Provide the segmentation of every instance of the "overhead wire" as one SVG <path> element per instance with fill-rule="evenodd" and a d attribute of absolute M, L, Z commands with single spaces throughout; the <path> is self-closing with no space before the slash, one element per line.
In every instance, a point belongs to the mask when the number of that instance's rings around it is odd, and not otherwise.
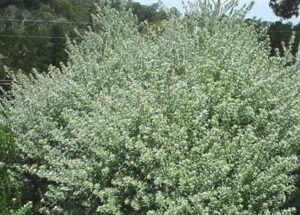
<path fill-rule="evenodd" d="M 48 39 L 66 39 L 66 37 L 55 37 L 47 36 L 31 35 L 25 35 L 27 36 L 23 35 L 0 35 L 0 37 L 4 37 L 17 38 L 33 38 Z"/>
<path fill-rule="evenodd" d="M 24 19 L 6 19 L 0 18 L 0 21 L 8 21 L 21 22 L 25 23 L 23 22 L 41 23 L 51 23 L 68 24 L 78 24 L 87 25 L 91 25 L 94 23 L 88 22 L 67 21 L 55 20 L 40 20 Z"/>

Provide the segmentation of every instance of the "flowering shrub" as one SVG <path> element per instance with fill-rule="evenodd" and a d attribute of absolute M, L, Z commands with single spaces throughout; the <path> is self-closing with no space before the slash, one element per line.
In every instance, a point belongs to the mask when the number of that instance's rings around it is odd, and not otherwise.
<path fill-rule="evenodd" d="M 3 100 L 5 117 L 4 122 L 11 127 L 16 137 L 17 144 L 24 161 L 23 170 L 46 181 L 48 185 L 41 202 L 40 212 L 44 214 L 263 214 L 290 214 L 293 210 L 284 206 L 289 194 L 294 190 L 292 173 L 299 164 L 297 154 L 300 136 L 299 85 L 298 77 L 288 46 L 284 57 L 269 57 L 269 50 L 265 32 L 257 33 L 254 27 L 243 22 L 244 10 L 234 10 L 235 0 L 223 6 L 200 0 L 188 7 L 186 17 L 171 16 L 161 27 L 138 26 L 135 16 L 124 9 L 116 10 L 107 5 L 102 5 L 94 18 L 97 31 L 86 32 L 80 44 L 70 44 L 68 49 L 70 60 L 61 70 L 51 67 L 46 75 L 36 74 L 30 77 L 19 74 L 14 76 L 15 83 L 12 88 L 12 100 Z"/>

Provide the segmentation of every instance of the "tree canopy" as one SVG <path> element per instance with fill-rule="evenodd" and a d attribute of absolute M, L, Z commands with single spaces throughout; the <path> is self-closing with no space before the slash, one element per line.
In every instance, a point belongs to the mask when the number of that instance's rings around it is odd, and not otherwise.
<path fill-rule="evenodd" d="M 273 10 L 276 15 L 283 18 L 287 19 L 292 17 L 293 16 L 298 16 L 299 14 L 300 4 L 300 0 L 270 0 L 270 6 Z"/>

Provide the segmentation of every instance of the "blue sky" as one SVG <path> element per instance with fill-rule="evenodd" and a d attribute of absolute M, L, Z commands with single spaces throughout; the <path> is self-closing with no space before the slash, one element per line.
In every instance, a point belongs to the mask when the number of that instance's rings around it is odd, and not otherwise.
<path fill-rule="evenodd" d="M 255 17 L 260 18 L 265 21 L 277 21 L 281 19 L 277 17 L 273 14 L 273 13 L 268 4 L 269 4 L 269 0 L 256 0 L 253 9 L 249 12 L 248 17 L 253 18 L 251 17 L 257 16 Z M 181 11 L 183 11 L 181 2 L 183 1 L 181 0 L 162 0 L 164 4 L 168 7 L 176 7 Z M 157 2 L 157 0 L 134 0 L 143 4 L 151 4 Z M 295 17 L 287 21 L 293 22 L 292 23 L 296 24 L 300 23 L 300 15 L 299 17 Z M 252 1 L 250 0 L 240 0 L 240 4 L 242 5 L 246 3 L 250 3 Z"/>

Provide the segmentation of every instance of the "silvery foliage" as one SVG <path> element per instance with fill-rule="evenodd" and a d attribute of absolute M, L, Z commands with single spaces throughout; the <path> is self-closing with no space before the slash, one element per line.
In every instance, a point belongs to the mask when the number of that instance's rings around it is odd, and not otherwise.
<path fill-rule="evenodd" d="M 285 209 L 284 204 L 294 188 L 292 173 L 299 164 L 297 154 L 300 135 L 299 80 L 288 45 L 284 57 L 269 57 L 269 49 L 265 31 L 257 32 L 254 27 L 242 21 L 245 14 L 245 9 L 236 9 L 237 1 L 233 0 L 221 5 L 219 1 L 199 1 L 187 5 L 187 15 L 183 17 L 171 16 L 161 27 L 152 27 L 145 23 L 141 27 L 131 12 L 124 9 L 116 10 L 105 4 L 100 5 L 94 18 L 96 31 L 88 31 L 82 37 L 83 41 L 79 44 L 69 43 L 70 62 L 61 69 L 51 67 L 46 75 L 37 73 L 31 77 L 19 74 L 13 76 L 15 83 L 12 90 L 12 100 L 2 100 L 5 116 L 4 120 L 14 131 L 20 152 L 25 162 L 21 167 L 25 171 L 47 181 L 49 186 L 41 202 L 41 213 L 46 214 L 213 214 L 291 214 L 294 209 Z"/>

